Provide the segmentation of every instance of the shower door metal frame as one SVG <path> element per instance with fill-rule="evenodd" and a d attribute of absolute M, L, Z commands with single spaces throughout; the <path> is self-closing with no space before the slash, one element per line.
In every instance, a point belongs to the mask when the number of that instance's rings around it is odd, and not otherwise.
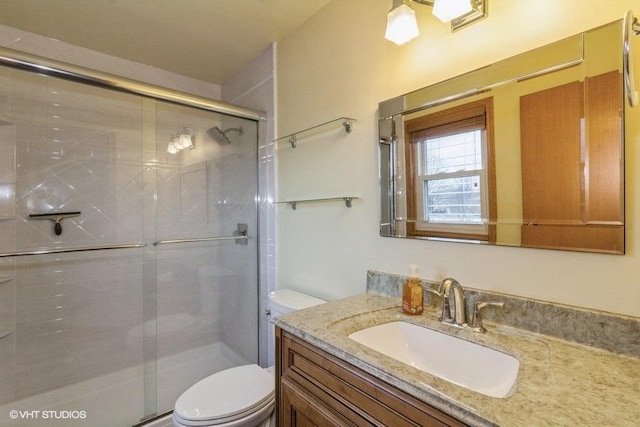
<path fill-rule="evenodd" d="M 4 47 L 0 47 L 0 65 L 21 69 L 73 81 L 123 92 L 152 98 L 232 116 L 257 121 L 267 120 L 266 114 L 260 111 L 238 106 L 221 101 L 213 100 L 195 95 L 169 89 L 95 70 L 62 62 Z"/>

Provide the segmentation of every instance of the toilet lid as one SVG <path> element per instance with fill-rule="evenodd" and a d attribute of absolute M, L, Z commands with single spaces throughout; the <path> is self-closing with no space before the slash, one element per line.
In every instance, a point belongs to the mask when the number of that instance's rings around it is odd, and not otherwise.
<path fill-rule="evenodd" d="M 182 394 L 175 404 L 174 410 L 181 419 L 193 421 L 199 421 L 214 420 L 236 416 L 248 412 L 257 407 L 264 406 L 269 400 L 273 399 L 275 383 L 274 376 L 257 365 L 253 364 L 231 368 L 212 375 L 195 384 Z"/>

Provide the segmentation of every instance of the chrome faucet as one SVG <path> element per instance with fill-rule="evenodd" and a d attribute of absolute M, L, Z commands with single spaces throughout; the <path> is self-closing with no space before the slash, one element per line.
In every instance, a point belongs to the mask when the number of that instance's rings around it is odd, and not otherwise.
<path fill-rule="evenodd" d="M 457 280 L 450 278 L 446 278 L 441 283 L 438 292 L 441 296 L 443 301 L 441 315 L 439 321 L 450 324 L 460 327 L 467 327 L 467 317 L 464 290 Z M 453 298 L 453 305 L 451 302 L 451 298 Z"/>

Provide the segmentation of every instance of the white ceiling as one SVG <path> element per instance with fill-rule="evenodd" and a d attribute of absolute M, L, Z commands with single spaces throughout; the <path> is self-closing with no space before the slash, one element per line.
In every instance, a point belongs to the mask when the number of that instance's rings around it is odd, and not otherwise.
<path fill-rule="evenodd" d="M 274 41 L 278 40 L 302 24 L 331 0 L 0 0 L 0 24 L 61 40 L 65 42 L 217 84 L 221 84 L 247 65 Z"/>

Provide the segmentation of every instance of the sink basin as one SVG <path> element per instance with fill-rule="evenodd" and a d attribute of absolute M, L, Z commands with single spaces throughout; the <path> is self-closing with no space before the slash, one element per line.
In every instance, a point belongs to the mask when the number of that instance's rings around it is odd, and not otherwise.
<path fill-rule="evenodd" d="M 502 398 L 507 396 L 515 383 L 520 365 L 519 360 L 505 353 L 433 330 L 402 321 L 396 321 L 364 329 L 351 334 L 347 337 L 353 340 L 399 361 L 455 384 L 491 397 Z"/>

